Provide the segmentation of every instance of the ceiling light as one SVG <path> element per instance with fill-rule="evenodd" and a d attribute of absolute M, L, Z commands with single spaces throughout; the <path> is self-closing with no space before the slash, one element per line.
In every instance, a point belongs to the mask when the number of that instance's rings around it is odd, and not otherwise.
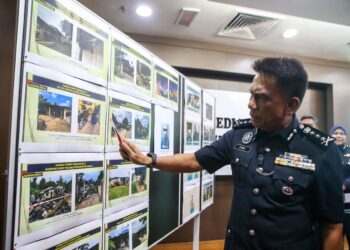
<path fill-rule="evenodd" d="M 283 37 L 286 38 L 291 38 L 297 35 L 298 34 L 298 30 L 294 29 L 291 29 L 287 30 L 283 33 Z"/>
<path fill-rule="evenodd" d="M 149 7 L 145 5 L 141 5 L 137 7 L 136 12 L 139 16 L 146 17 L 148 17 L 152 15 L 152 9 Z"/>

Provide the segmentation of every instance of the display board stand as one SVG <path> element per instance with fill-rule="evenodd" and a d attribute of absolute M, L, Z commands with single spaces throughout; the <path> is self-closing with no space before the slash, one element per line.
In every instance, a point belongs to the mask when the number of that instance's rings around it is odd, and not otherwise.
<path fill-rule="evenodd" d="M 193 250 L 199 250 L 200 233 L 200 214 L 199 214 L 194 217 L 194 221 L 193 236 Z"/>

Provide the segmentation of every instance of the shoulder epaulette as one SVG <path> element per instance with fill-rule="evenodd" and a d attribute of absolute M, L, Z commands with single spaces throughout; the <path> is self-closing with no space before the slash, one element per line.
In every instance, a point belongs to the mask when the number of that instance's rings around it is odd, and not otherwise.
<path fill-rule="evenodd" d="M 323 148 L 327 148 L 330 144 L 332 142 L 336 139 L 323 132 L 319 130 L 303 124 L 299 124 L 298 129 L 297 128 L 298 133 L 306 137 L 315 144 Z"/>
<path fill-rule="evenodd" d="M 254 128 L 253 123 L 252 125 L 251 119 L 247 118 L 249 119 L 242 119 L 236 120 L 234 125 L 233 126 L 234 129 L 243 129 Z"/>

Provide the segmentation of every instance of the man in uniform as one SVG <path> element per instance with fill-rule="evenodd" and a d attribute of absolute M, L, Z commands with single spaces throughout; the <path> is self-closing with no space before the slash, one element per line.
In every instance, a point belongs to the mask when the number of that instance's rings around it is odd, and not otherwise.
<path fill-rule="evenodd" d="M 123 158 L 130 161 L 167 171 L 178 172 L 193 172 L 205 169 L 212 173 L 227 164 L 231 164 L 233 174 L 234 194 L 225 243 L 225 250 L 259 249 L 311 250 L 316 248 L 313 225 L 316 220 L 322 225 L 321 249 L 336 250 L 343 248 L 342 237 L 343 202 L 341 164 L 339 154 L 333 138 L 315 129 L 299 123 L 295 115 L 302 102 L 308 84 L 306 71 L 299 61 L 289 58 L 265 58 L 255 62 L 253 68 L 257 73 L 250 88 L 251 96 L 248 106 L 250 110 L 251 119 L 239 120 L 234 127 L 215 142 L 195 152 L 170 156 L 158 157 L 154 154 L 143 155 L 134 144 L 126 140 L 120 145 Z"/>
<path fill-rule="evenodd" d="M 346 145 L 347 131 L 345 127 L 341 125 L 335 125 L 330 129 L 330 133 L 336 140 L 335 142 L 338 147 L 341 159 L 343 170 L 343 189 L 346 198 L 350 194 L 350 146 Z M 348 243 L 349 248 L 350 246 L 350 200 L 347 198 L 345 200 L 344 220 L 343 223 L 344 225 L 343 232 L 346 236 Z"/>
<path fill-rule="evenodd" d="M 318 120 L 315 116 L 311 114 L 306 114 L 308 115 L 303 115 L 300 119 L 300 123 L 306 125 L 311 126 L 309 127 L 316 128 L 317 130 L 318 126 Z"/>

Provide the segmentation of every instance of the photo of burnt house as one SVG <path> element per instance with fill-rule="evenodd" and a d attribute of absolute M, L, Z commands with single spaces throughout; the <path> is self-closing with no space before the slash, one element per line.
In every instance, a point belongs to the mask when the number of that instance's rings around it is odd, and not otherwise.
<path fill-rule="evenodd" d="M 129 230 L 128 226 L 126 226 L 119 229 L 112 231 L 108 236 L 108 250 L 128 250 L 130 249 L 129 242 Z"/>
<path fill-rule="evenodd" d="M 118 46 L 115 50 L 115 56 L 114 54 L 115 60 L 114 71 L 114 75 L 122 79 L 124 79 L 130 82 L 134 83 L 135 69 L 135 64 L 134 59 L 132 56 L 125 52 L 119 47 Z"/>
<path fill-rule="evenodd" d="M 125 138 L 130 139 L 132 138 L 132 112 L 123 110 L 116 109 L 112 109 L 111 119 L 112 123 L 111 134 L 112 138 L 116 136 L 116 133 L 115 128 L 118 132 L 118 133 L 125 137 Z"/>
<path fill-rule="evenodd" d="M 149 116 L 141 115 L 143 114 L 137 114 L 135 118 L 135 139 L 139 139 L 148 140 L 149 138 Z"/>
<path fill-rule="evenodd" d="M 147 90 L 150 90 L 151 86 L 151 68 L 147 65 L 139 61 L 137 61 L 137 67 L 136 84 L 141 87 Z"/>
<path fill-rule="evenodd" d="M 143 243 L 146 242 L 148 237 L 147 232 L 147 219 L 148 218 L 145 217 L 141 218 L 132 223 L 132 243 L 133 249 L 134 249 Z"/>
<path fill-rule="evenodd" d="M 103 171 L 94 171 L 96 172 L 82 173 L 78 173 L 76 176 L 76 194 L 75 199 L 76 209 L 81 209 L 98 204 L 102 202 L 102 187 Z"/>

